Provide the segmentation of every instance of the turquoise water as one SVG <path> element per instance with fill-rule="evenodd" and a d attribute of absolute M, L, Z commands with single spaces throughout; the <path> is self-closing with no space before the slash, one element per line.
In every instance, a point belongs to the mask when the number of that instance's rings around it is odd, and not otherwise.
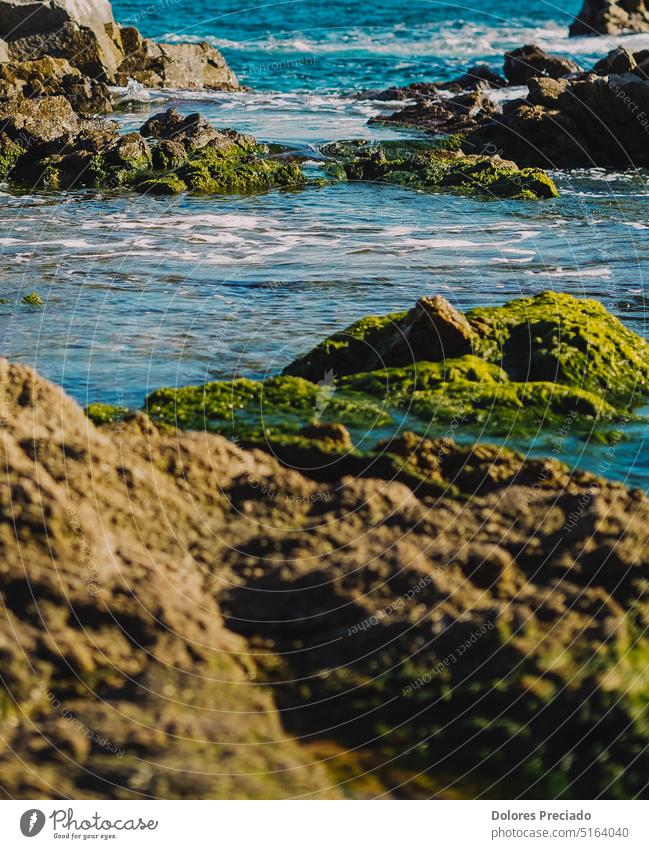
<path fill-rule="evenodd" d="M 16 197 L 4 192 L 0 209 L 0 287 L 3 354 L 35 366 L 85 404 L 97 400 L 139 405 L 151 389 L 243 375 L 259 377 L 276 372 L 319 339 L 363 315 L 409 307 L 420 295 L 441 292 L 461 309 L 552 289 L 597 298 L 639 333 L 649 337 L 645 307 L 645 271 L 649 254 L 646 174 L 595 170 L 555 174 L 562 197 L 545 203 L 493 202 L 357 184 L 246 197 L 164 199 L 84 193 Z M 531 41 L 589 64 L 622 39 L 567 40 L 567 25 L 579 4 L 560 10 L 548 3 L 487 2 L 479 9 L 442 3 L 379 3 L 363 9 L 352 3 L 279 3 L 252 8 L 237 3 L 121 2 L 114 4 L 117 18 L 134 22 L 147 35 L 171 39 L 206 38 L 219 47 L 251 92 L 207 95 L 140 93 L 145 102 L 116 115 L 125 128 L 139 127 L 150 112 L 173 103 L 182 111 L 199 110 L 215 123 L 308 150 L 336 137 L 395 137 L 398 133 L 367 126 L 367 119 L 386 109 L 385 104 L 349 96 L 359 89 L 451 76 L 477 60 L 499 64 L 504 50 Z M 649 470 L 642 460 L 646 427 L 633 426 L 630 441 L 619 445 L 607 474 L 649 488 Z M 595 470 L 602 468 L 603 448 L 566 441 L 560 456 Z M 46 300 L 42 309 L 19 305 L 20 296 L 35 290 Z M 625 39 L 635 50 L 649 45 L 649 36 Z"/>

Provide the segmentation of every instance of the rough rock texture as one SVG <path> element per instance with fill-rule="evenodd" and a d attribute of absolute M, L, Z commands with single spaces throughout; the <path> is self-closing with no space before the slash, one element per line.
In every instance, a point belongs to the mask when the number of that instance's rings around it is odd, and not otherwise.
<path fill-rule="evenodd" d="M 95 76 L 100 76 L 103 68 L 109 77 L 113 75 L 122 59 L 121 50 L 110 35 L 116 27 L 109 0 L 51 0 L 44 2 L 37 0 L 0 0 L 0 35 L 9 41 L 14 55 L 21 58 L 38 58 L 46 54 L 68 58 L 79 68 Z M 93 59 L 75 55 L 85 49 L 93 53 Z M 67 44 L 64 53 L 59 52 L 63 43 Z M 32 56 L 27 55 L 32 47 Z"/>
<path fill-rule="evenodd" d="M 332 178 L 395 184 L 415 189 L 474 194 L 493 199 L 500 198 L 532 200 L 555 197 L 558 193 L 552 179 L 542 171 L 533 169 L 519 169 L 515 162 L 504 160 L 497 156 L 465 154 L 458 149 L 461 140 L 453 136 L 432 143 L 421 141 L 386 141 L 379 144 L 362 140 L 334 142 L 323 146 L 320 151 L 335 160 L 325 168 Z"/>
<path fill-rule="evenodd" d="M 504 73 L 510 85 L 516 86 L 526 84 L 532 77 L 545 76 L 556 78 L 563 77 L 573 73 L 577 73 L 582 70 L 579 65 L 567 58 L 549 54 L 536 45 L 526 45 L 505 54 L 504 65 Z"/>
<path fill-rule="evenodd" d="M 112 112 L 112 100 L 107 87 L 93 78 L 85 76 L 65 59 L 58 59 L 48 56 L 37 60 L 0 64 L 0 100 L 21 95 L 28 98 L 34 97 L 62 95 L 68 99 L 73 109 L 79 114 L 88 115 Z"/>
<path fill-rule="evenodd" d="M 557 168 L 600 166 L 641 167 L 649 165 L 649 83 L 642 74 L 632 73 L 603 77 L 590 73 L 573 80 L 531 79 L 528 84 L 529 94 L 525 100 L 514 100 L 503 105 L 503 114 L 486 121 L 468 136 L 463 146 L 469 152 L 497 152 L 501 155 L 512 158 L 521 165 Z"/>
<path fill-rule="evenodd" d="M 0 51 L 0 61 L 24 61 L 49 56 L 66 59 L 84 74 L 111 84 L 126 85 L 130 77 L 153 88 L 206 89 L 238 89 L 237 78 L 227 65 L 221 53 L 207 43 L 193 44 L 158 44 L 142 37 L 134 27 L 121 27 L 116 23 L 108 0 L 33 0 L 0 0 L 0 37 L 6 40 L 6 48 Z"/>
<path fill-rule="evenodd" d="M 65 98 L 49 97 L 26 99 L 21 96 L 0 103 L 0 176 L 16 184 L 48 189 L 93 188 L 129 188 L 153 194 L 174 194 L 190 190 L 203 193 L 251 193 L 284 186 L 301 186 L 306 182 L 298 165 L 270 155 L 267 147 L 233 130 L 217 131 L 196 113 L 185 118 L 173 109 L 152 117 L 142 129 L 146 136 L 161 139 L 151 146 L 142 133 L 121 134 L 114 125 L 100 121 L 80 121 Z"/>
<path fill-rule="evenodd" d="M 414 127 L 433 133 L 450 134 L 475 128 L 487 117 L 499 111 L 499 106 L 486 94 L 479 90 L 451 98 L 420 99 L 414 104 L 408 105 L 390 115 L 370 119 L 369 123 Z"/>
<path fill-rule="evenodd" d="M 642 795 L 647 777 L 646 666 L 649 506 L 644 495 L 581 473 L 571 475 L 556 461 L 526 461 L 504 448 L 458 446 L 405 434 L 382 447 L 390 462 L 417 467 L 422 485 L 411 487 L 373 475 L 319 484 L 259 451 L 245 452 L 211 433 L 165 434 L 139 413 L 97 430 L 73 402 L 28 369 L 0 361 L 0 591 L 5 615 L 1 619 L 0 788 L 13 798 L 185 798 L 330 796 L 595 798 Z M 460 500 L 426 493 L 429 478 L 465 494 Z"/>
<path fill-rule="evenodd" d="M 644 0 L 584 0 L 582 8 L 578 15 L 570 26 L 569 35 L 574 36 L 609 34 L 616 34 L 626 32 L 649 32 L 649 11 Z"/>
<path fill-rule="evenodd" d="M 196 44 L 158 44 L 141 36 L 135 27 L 121 27 L 120 34 L 125 55 L 114 80 L 120 85 L 126 85 L 129 79 L 134 79 L 146 86 L 154 88 L 183 89 L 195 90 L 200 89 L 233 90 L 238 88 L 237 78 L 227 65 L 221 53 L 207 43 L 203 42 Z"/>

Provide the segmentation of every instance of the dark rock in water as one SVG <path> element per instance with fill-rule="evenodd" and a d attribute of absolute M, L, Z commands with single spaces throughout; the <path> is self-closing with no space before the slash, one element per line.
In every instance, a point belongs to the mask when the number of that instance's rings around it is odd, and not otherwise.
<path fill-rule="evenodd" d="M 623 74 L 635 72 L 638 66 L 633 53 L 622 46 L 611 51 L 593 67 L 593 71 L 599 75 L 603 76 L 607 76 L 611 74 Z"/>
<path fill-rule="evenodd" d="M 494 88 L 497 89 L 505 87 L 508 81 L 487 65 L 482 64 L 470 67 L 466 73 L 449 81 L 437 83 L 438 89 L 460 92 L 467 90 L 473 90 Z"/>
<path fill-rule="evenodd" d="M 153 117 L 144 127 L 149 135 L 175 135 L 177 138 L 163 138 L 152 146 L 141 133 L 120 134 L 116 126 L 100 121 L 81 121 L 64 97 L 25 98 L 21 96 L 0 103 L 0 177 L 30 188 L 66 189 L 83 187 L 111 189 L 125 188 L 153 194 L 175 194 L 191 190 L 203 193 L 251 193 L 284 186 L 301 186 L 306 182 L 298 164 L 271 157 L 267 147 L 257 143 L 255 139 L 232 130 L 218 131 L 196 114 L 185 118 L 174 110 Z"/>
<path fill-rule="evenodd" d="M 489 198 L 503 198 L 533 200 L 557 196 L 557 191 L 551 179 L 543 171 L 531 169 L 519 169 L 515 162 L 504 160 L 497 156 L 465 154 L 459 150 L 460 138 L 449 136 L 433 142 L 415 141 L 387 141 L 379 144 L 361 140 L 335 142 L 323 146 L 320 151 L 336 160 L 326 166 L 332 178 L 394 184 L 414 189 L 478 195 Z"/>
<path fill-rule="evenodd" d="M 85 76 L 65 59 L 58 59 L 48 56 L 38 60 L 0 64 L 0 100 L 21 95 L 29 98 L 33 97 L 62 95 L 68 99 L 73 109 L 79 114 L 86 115 L 105 113 L 112 111 L 112 100 L 107 87 L 93 78 Z"/>
<path fill-rule="evenodd" d="M 126 85 L 130 77 L 153 88 L 204 89 L 220 89 L 233 90 L 239 87 L 235 77 L 220 52 L 206 43 L 192 44 L 158 44 L 141 36 L 134 27 L 120 27 L 114 20 L 110 3 L 105 0 L 47 0 L 0 0 L 0 36 L 3 40 L 0 52 L 0 61 L 26 61 L 49 56 L 66 59 L 84 74 L 109 84 Z"/>
<path fill-rule="evenodd" d="M 300 430 L 299 434 L 309 440 L 314 440 L 328 442 L 338 443 L 348 447 L 352 447 L 352 441 L 349 432 L 345 426 L 341 424 L 333 422 L 311 423 L 305 426 Z"/>
<path fill-rule="evenodd" d="M 626 32 L 649 32 L 649 10 L 644 0 L 632 0 L 628 2 L 624 0 L 584 0 L 581 10 L 570 26 L 569 32 L 570 36 L 591 36 L 603 34 L 618 34 Z"/>
<path fill-rule="evenodd" d="M 391 101 L 412 100 L 428 100 L 437 98 L 440 90 L 456 92 L 493 88 L 501 88 L 507 85 L 507 81 L 487 65 L 482 64 L 471 67 L 465 74 L 450 80 L 431 83 L 421 82 L 412 83 L 401 87 L 394 87 L 381 91 L 368 91 L 362 92 L 357 96 L 361 99 L 367 99 Z"/>
<path fill-rule="evenodd" d="M 434 133 L 450 134 L 471 129 L 477 126 L 488 116 L 498 112 L 500 107 L 487 95 L 479 90 L 451 98 L 424 99 L 413 105 L 409 105 L 390 115 L 370 119 L 369 123 L 377 123 L 413 127 Z"/>
<path fill-rule="evenodd" d="M 586 74 L 573 80 L 531 79 L 528 84 L 529 93 L 527 99 L 507 102 L 497 120 L 488 120 L 466 137 L 463 146 L 468 151 L 492 151 L 514 159 L 521 165 L 557 168 L 600 166 L 631 167 L 649 166 L 649 81 L 636 74 L 612 75 L 605 77 Z"/>
<path fill-rule="evenodd" d="M 504 65 L 504 72 L 510 85 L 517 86 L 524 85 L 533 77 L 544 76 L 558 78 L 582 71 L 580 66 L 571 60 L 564 57 L 548 54 L 536 45 L 526 45 L 505 54 Z"/>
<path fill-rule="evenodd" d="M 357 94 L 358 99 L 364 99 L 382 101 L 394 101 L 417 100 L 434 98 L 438 96 L 438 84 L 422 82 L 420 83 L 413 83 L 400 87 L 392 87 L 385 90 L 365 90 Z"/>
<path fill-rule="evenodd" d="M 139 131 L 143 136 L 174 141 L 182 144 L 186 151 L 190 152 L 199 149 L 212 142 L 224 136 L 199 114 L 195 113 L 185 116 L 181 115 L 175 108 L 171 108 L 165 112 L 157 114 L 148 119 Z"/>

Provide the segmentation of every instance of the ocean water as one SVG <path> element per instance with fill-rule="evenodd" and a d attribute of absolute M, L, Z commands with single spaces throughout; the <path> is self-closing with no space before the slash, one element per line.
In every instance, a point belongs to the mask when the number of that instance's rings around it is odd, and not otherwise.
<path fill-rule="evenodd" d="M 555 174 L 561 197 L 548 203 L 496 202 L 416 192 L 396 187 L 352 184 L 247 197 L 163 198 L 84 193 L 16 196 L 4 190 L 0 207 L 0 288 L 3 355 L 34 365 L 84 404 L 98 400 L 139 406 L 148 392 L 160 386 L 273 374 L 324 336 L 366 314 L 407 308 L 421 295 L 442 293 L 461 309 L 552 289 L 598 298 L 623 321 L 648 338 L 644 283 L 649 253 L 647 173 L 594 170 Z M 504 50 L 532 41 L 588 66 L 620 41 L 637 50 L 649 46 L 649 36 L 568 40 L 567 27 L 579 3 L 560 8 L 538 0 L 527 4 L 490 0 L 477 6 L 401 0 L 364 7 L 352 3 L 280 2 L 251 7 L 241 2 L 120 1 L 113 4 L 117 19 L 135 24 L 145 35 L 170 40 L 205 39 L 219 47 L 250 92 L 221 94 L 138 92 L 139 103 L 115 115 L 125 129 L 139 127 L 150 113 L 173 104 L 183 111 L 199 111 L 219 126 L 228 126 L 308 151 L 329 140 L 354 137 L 395 138 L 399 132 L 366 125 L 369 117 L 392 109 L 381 102 L 354 99 L 353 92 L 426 79 L 449 78 L 479 60 L 500 66 Z M 617 447 L 608 475 L 649 489 L 649 466 L 643 460 L 646 426 L 632 425 L 628 440 Z M 594 470 L 602 469 L 603 447 L 567 440 L 560 453 L 564 459 Z M 21 296 L 36 289 L 46 302 L 41 309 L 19 304 Z M 541 442 L 531 450 L 542 454 L 548 446 Z"/>

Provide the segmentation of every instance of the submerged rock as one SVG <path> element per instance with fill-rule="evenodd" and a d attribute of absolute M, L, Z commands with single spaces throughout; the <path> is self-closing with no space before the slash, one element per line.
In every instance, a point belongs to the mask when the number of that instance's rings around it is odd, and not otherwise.
<path fill-rule="evenodd" d="M 12 798 L 43 798 L 55 791 L 66 798 L 264 798 L 339 795 L 338 784 L 348 797 L 401 796 L 566 798 L 635 797 L 646 784 L 648 728 L 637 705 L 645 703 L 649 569 L 649 506 L 644 495 L 551 461 L 529 461 L 503 447 L 459 445 L 405 433 L 382 442 L 365 480 L 338 476 L 333 484 L 317 483 L 260 451 L 242 451 L 214 433 L 165 433 L 141 415 L 96 429 L 68 397 L 26 368 L 1 362 L 3 487 L 0 491 L 0 592 L 6 616 L 0 620 L 0 654 L 2 658 L 0 784 Z M 319 445 L 345 444 L 341 430 L 320 427 Z M 350 749 L 366 753 L 361 763 L 344 753 Z"/>
<path fill-rule="evenodd" d="M 510 85 L 514 86 L 525 85 L 532 77 L 545 76 L 553 78 L 560 78 L 581 71 L 580 65 L 565 57 L 548 54 L 536 45 L 526 45 L 506 53 L 504 61 L 504 73 Z"/>
<path fill-rule="evenodd" d="M 393 184 L 421 190 L 434 190 L 479 195 L 493 199 L 498 198 L 532 200 L 555 197 L 559 195 L 551 178 L 542 171 L 534 169 L 519 169 L 516 163 L 494 156 L 465 154 L 457 149 L 461 139 L 450 136 L 434 143 L 407 140 L 376 143 L 365 140 L 356 140 L 331 143 L 320 148 L 323 153 L 335 160 L 327 169 L 333 178 Z"/>
<path fill-rule="evenodd" d="M 581 10 L 570 26 L 569 32 L 570 36 L 591 36 L 603 34 L 617 34 L 627 32 L 649 32 L 649 10 L 644 0 L 633 0 L 629 2 L 622 0 L 584 0 Z"/>

